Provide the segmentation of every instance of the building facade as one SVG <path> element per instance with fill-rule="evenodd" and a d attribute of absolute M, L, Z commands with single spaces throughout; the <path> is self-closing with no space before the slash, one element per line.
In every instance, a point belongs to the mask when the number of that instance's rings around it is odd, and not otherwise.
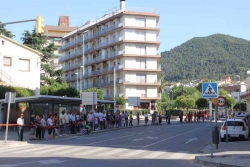
<path fill-rule="evenodd" d="M 159 15 L 154 12 L 148 12 L 132 11 L 126 10 L 126 1 L 120 0 L 121 6 L 120 10 L 105 15 L 100 19 L 93 21 L 88 21 L 85 25 L 63 37 L 63 45 L 60 50 L 63 54 L 63 57 L 58 61 L 63 64 L 63 68 L 66 72 L 65 78 L 70 85 L 76 87 L 81 90 L 97 87 L 98 88 L 102 88 L 105 99 L 112 99 L 114 96 L 127 98 L 130 97 L 140 97 L 141 104 L 140 108 L 155 110 L 156 106 L 156 100 L 162 99 L 161 98 L 157 90 L 160 85 L 158 78 L 161 68 L 159 64 L 160 56 L 158 53 L 160 42 L 158 38 L 160 28 L 158 27 Z M 126 102 L 126 109 L 134 109 L 134 107 L 130 106 Z"/>
<path fill-rule="evenodd" d="M 68 16 L 60 16 L 59 18 L 58 25 L 45 25 L 44 28 L 44 36 L 45 34 L 48 38 L 48 44 L 52 44 L 53 43 L 57 48 L 58 49 L 54 52 L 55 58 L 51 59 L 50 61 L 50 65 L 56 68 L 61 68 L 61 64 L 58 63 L 58 59 L 62 56 L 59 52 L 60 47 L 62 46 L 62 41 L 61 43 L 62 37 L 71 32 L 77 29 L 77 27 L 71 26 L 70 25 L 70 17 Z"/>
<path fill-rule="evenodd" d="M 241 99 L 244 99 L 246 101 L 247 111 L 250 112 L 250 76 L 248 77 L 247 77 L 245 82 L 246 84 L 246 94 L 242 95 L 241 94 Z"/>
<path fill-rule="evenodd" d="M 40 65 L 41 61 L 42 53 L 36 51 L 26 46 L 16 42 L 13 40 L 4 36 L 0 35 L 0 76 L 1 84 L 3 85 L 7 85 L 28 88 L 34 90 L 36 95 L 40 95 Z"/>

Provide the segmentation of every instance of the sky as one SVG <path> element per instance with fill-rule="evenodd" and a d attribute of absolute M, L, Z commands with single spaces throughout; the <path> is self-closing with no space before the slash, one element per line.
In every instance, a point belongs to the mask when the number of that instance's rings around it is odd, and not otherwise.
<path fill-rule="evenodd" d="M 245 39 L 250 40 L 250 0 L 127 0 L 127 8 L 137 10 L 154 11 L 160 15 L 159 25 L 161 29 L 159 36 L 161 43 L 159 50 L 159 52 L 167 51 L 195 37 L 203 37 L 218 33 L 225 34 Z M 44 25 L 57 25 L 59 16 L 70 16 L 70 24 L 73 26 L 81 26 L 89 20 L 97 19 L 103 16 L 107 12 L 111 12 L 117 8 L 119 8 L 120 3 L 119 0 L 44 0 L 40 1 L 34 0 L 0 0 L 0 22 L 7 22 L 34 19 L 40 14 L 44 19 Z M 7 25 L 6 28 L 16 35 L 15 40 L 21 42 L 22 33 L 26 30 L 31 31 L 35 26 L 35 22 L 28 22 L 17 24 Z"/>

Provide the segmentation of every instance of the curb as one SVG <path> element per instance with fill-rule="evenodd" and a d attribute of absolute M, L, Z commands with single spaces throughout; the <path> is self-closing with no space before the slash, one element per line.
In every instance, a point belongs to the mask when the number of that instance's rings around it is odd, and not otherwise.
<path fill-rule="evenodd" d="M 0 146 L 17 146 L 26 145 L 27 143 L 27 141 L 20 141 L 8 140 L 6 144 L 5 141 L 1 140 L 3 141 L 0 140 Z"/>
<path fill-rule="evenodd" d="M 195 156 L 195 158 L 194 162 L 197 164 L 209 167 L 242 167 L 244 166 L 233 165 L 220 163 L 208 161 L 209 160 L 204 160 L 200 159 L 200 156 Z"/>

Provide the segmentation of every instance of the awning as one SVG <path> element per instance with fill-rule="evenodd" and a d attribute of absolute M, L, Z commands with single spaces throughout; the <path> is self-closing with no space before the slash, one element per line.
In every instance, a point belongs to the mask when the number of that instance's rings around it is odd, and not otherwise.
<path fill-rule="evenodd" d="M 19 97 L 15 98 L 15 102 L 18 103 L 40 103 L 57 104 L 76 104 L 74 105 L 80 104 L 82 103 L 82 99 L 80 98 L 64 97 L 58 96 L 40 95 L 41 96 L 37 96 Z M 115 101 L 105 100 L 97 100 L 97 103 L 102 104 L 113 104 L 114 102 Z M 1 103 L 5 103 L 5 99 L 1 99 L 0 102 Z"/>

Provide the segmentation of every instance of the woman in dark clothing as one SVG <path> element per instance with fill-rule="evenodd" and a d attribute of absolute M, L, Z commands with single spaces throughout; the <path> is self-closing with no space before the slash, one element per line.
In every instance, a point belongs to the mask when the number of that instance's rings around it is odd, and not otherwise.
<path fill-rule="evenodd" d="M 41 134 L 42 130 L 41 132 L 42 128 L 41 130 L 42 126 L 41 123 L 41 119 L 37 114 L 36 119 L 36 127 L 37 125 L 36 132 L 36 139 L 39 140 L 37 139 L 41 140 Z"/>

